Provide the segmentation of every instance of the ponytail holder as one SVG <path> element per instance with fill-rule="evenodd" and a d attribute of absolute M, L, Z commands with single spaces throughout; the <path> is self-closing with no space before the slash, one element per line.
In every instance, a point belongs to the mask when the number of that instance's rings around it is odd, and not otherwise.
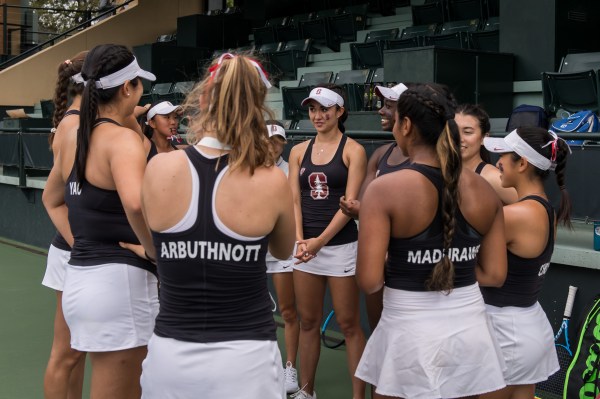
<path fill-rule="evenodd" d="M 54 126 L 52 129 L 51 127 L 50 133 L 54 134 L 57 130 Z"/>
<path fill-rule="evenodd" d="M 562 186 L 559 186 L 560 191 L 564 191 L 566 190 L 566 186 L 564 185 L 560 185 Z"/>
<path fill-rule="evenodd" d="M 224 60 L 236 58 L 236 55 L 229 53 L 223 53 L 219 58 L 216 64 L 209 67 L 210 77 L 211 80 L 215 78 L 218 74 L 220 68 Z M 268 79 L 267 73 L 264 69 L 261 64 L 254 60 L 248 57 L 249 62 L 256 68 L 262 81 L 265 85 L 267 89 L 272 87 Z"/>
<path fill-rule="evenodd" d="M 572 154 L 572 150 L 568 145 L 565 140 L 560 137 L 553 131 L 549 131 L 547 132 L 554 138 L 546 143 L 540 147 L 544 148 L 550 145 L 551 147 L 551 158 L 550 156 L 551 165 L 550 170 L 555 170 L 558 150 L 558 141 L 561 140 L 566 144 L 570 154 Z"/>

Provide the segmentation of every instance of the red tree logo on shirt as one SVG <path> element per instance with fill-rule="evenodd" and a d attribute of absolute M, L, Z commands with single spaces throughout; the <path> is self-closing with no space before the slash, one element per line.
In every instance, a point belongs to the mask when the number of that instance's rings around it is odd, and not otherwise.
<path fill-rule="evenodd" d="M 327 176 L 322 172 L 312 172 L 308 178 L 309 184 L 311 188 L 311 197 L 315 200 L 320 200 L 327 199 L 329 194 L 329 188 L 327 184 Z"/>

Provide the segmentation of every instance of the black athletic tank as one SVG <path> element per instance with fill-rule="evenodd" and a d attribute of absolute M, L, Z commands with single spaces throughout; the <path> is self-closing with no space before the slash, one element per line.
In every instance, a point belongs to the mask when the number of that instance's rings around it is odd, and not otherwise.
<path fill-rule="evenodd" d="M 302 161 L 299 176 L 304 239 L 318 237 L 327 227 L 339 209 L 339 200 L 345 193 L 348 176 L 348 170 L 343 161 L 343 150 L 348 136 L 343 135 L 333 159 L 329 163 L 322 165 L 314 165 L 311 159 L 312 149 L 315 138 L 311 139 Z M 328 242 L 327 246 L 340 245 L 356 241 L 358 237 L 356 222 L 352 219 Z"/>
<path fill-rule="evenodd" d="M 391 154 L 393 150 L 397 147 L 397 143 L 393 142 L 386 151 L 379 161 L 377 165 L 376 177 L 377 177 L 399 170 L 409 162 L 408 159 L 396 165 L 389 165 L 388 161 Z"/>
<path fill-rule="evenodd" d="M 147 156 L 147 162 L 150 161 L 151 158 L 158 154 L 157 146 L 155 144 L 152 140 L 150 140 L 151 146 Z"/>
<path fill-rule="evenodd" d="M 385 285 L 391 288 L 412 291 L 426 291 L 425 282 L 430 276 L 435 264 L 440 261 L 443 253 L 443 228 L 441 195 L 443 187 L 443 182 L 440 169 L 420 164 L 407 164 L 404 168 L 414 170 L 422 174 L 429 179 L 438 191 L 438 209 L 432 222 L 423 232 L 410 238 L 397 238 L 391 237 L 388 249 L 388 257 L 385 269 Z M 474 284 L 476 282 L 475 273 L 476 260 L 482 237 L 464 218 L 461 212 L 457 208 L 456 217 L 456 228 L 449 254 L 455 269 L 454 287 L 458 288 Z"/>
<path fill-rule="evenodd" d="M 71 248 L 62 235 L 57 231 L 51 243 L 51 245 L 52 245 L 57 248 L 66 251 L 71 251 Z M 75 109 L 73 109 L 66 111 L 62 118 L 72 115 L 76 115 L 78 116 L 80 115 L 80 111 Z"/>
<path fill-rule="evenodd" d="M 476 174 L 480 175 L 484 168 L 487 164 L 487 163 L 482 161 L 482 162 L 479 163 L 476 168 L 475 171 Z"/>
<path fill-rule="evenodd" d="M 508 269 L 507 277 L 503 286 L 499 288 L 491 287 L 481 287 L 485 303 L 499 307 L 511 306 L 522 307 L 529 307 L 536 303 L 544 281 L 545 275 L 550 265 L 552 255 L 554 247 L 554 221 L 555 217 L 553 208 L 547 200 L 541 197 L 532 195 L 523 198 L 521 201 L 528 200 L 533 200 L 538 202 L 544 206 L 548 215 L 549 225 L 549 235 L 547 244 L 543 252 L 538 257 L 532 258 L 524 258 L 507 251 Z"/>
<path fill-rule="evenodd" d="M 197 217 L 192 227 L 185 231 L 170 233 L 153 232 L 153 238 L 156 248 L 159 274 L 161 282 L 160 293 L 160 310 L 157 317 L 154 331 L 156 335 L 189 342 L 215 342 L 237 340 L 276 340 L 276 326 L 273 318 L 267 282 L 265 258 L 268 246 L 268 236 L 257 239 L 237 237 L 235 233 L 226 233 L 217 226 L 212 206 L 212 198 L 219 177 L 227 165 L 227 156 L 208 160 L 191 145 L 184 150 L 198 174 L 200 188 Z"/>
<path fill-rule="evenodd" d="M 108 190 L 97 187 L 86 181 L 78 182 L 74 167 L 65 186 L 65 201 L 69 210 L 68 215 L 69 222 L 74 238 L 74 245 L 71 253 L 70 264 L 76 266 L 92 266 L 110 263 L 121 263 L 136 266 L 156 274 L 156 268 L 152 263 L 135 255 L 132 251 L 120 247 L 119 242 L 124 242 L 140 244 L 127 219 L 122 203 L 116 190 Z M 95 126 L 101 123 L 117 123 L 107 118 L 97 119 Z"/>

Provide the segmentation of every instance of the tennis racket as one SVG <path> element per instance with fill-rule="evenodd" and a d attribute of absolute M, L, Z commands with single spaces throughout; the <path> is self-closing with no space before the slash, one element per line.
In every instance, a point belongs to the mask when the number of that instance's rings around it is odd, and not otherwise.
<path fill-rule="evenodd" d="M 560 329 L 555 336 L 555 345 L 559 363 L 560 369 L 546 381 L 537 384 L 536 388 L 543 398 L 562 398 L 567 369 L 569 367 L 573 354 L 570 345 L 568 333 L 569 329 L 569 323 L 576 293 L 578 288 L 569 285 L 569 291 L 567 299 L 563 318 Z"/>
<path fill-rule="evenodd" d="M 339 329 L 337 333 L 331 328 L 335 322 L 335 313 L 332 309 L 326 318 L 321 328 L 321 338 L 324 346 L 331 349 L 335 349 L 345 344 L 345 340 L 339 331 Z"/>

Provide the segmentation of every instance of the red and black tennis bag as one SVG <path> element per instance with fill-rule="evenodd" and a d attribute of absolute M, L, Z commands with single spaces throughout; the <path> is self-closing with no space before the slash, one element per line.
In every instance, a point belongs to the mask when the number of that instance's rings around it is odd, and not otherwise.
<path fill-rule="evenodd" d="M 563 394 L 563 399 L 600 399 L 600 295 L 598 295 L 589 306 L 587 310 L 585 319 L 579 327 L 577 338 L 577 347 L 570 365 L 567 371 L 566 376 Z"/>

